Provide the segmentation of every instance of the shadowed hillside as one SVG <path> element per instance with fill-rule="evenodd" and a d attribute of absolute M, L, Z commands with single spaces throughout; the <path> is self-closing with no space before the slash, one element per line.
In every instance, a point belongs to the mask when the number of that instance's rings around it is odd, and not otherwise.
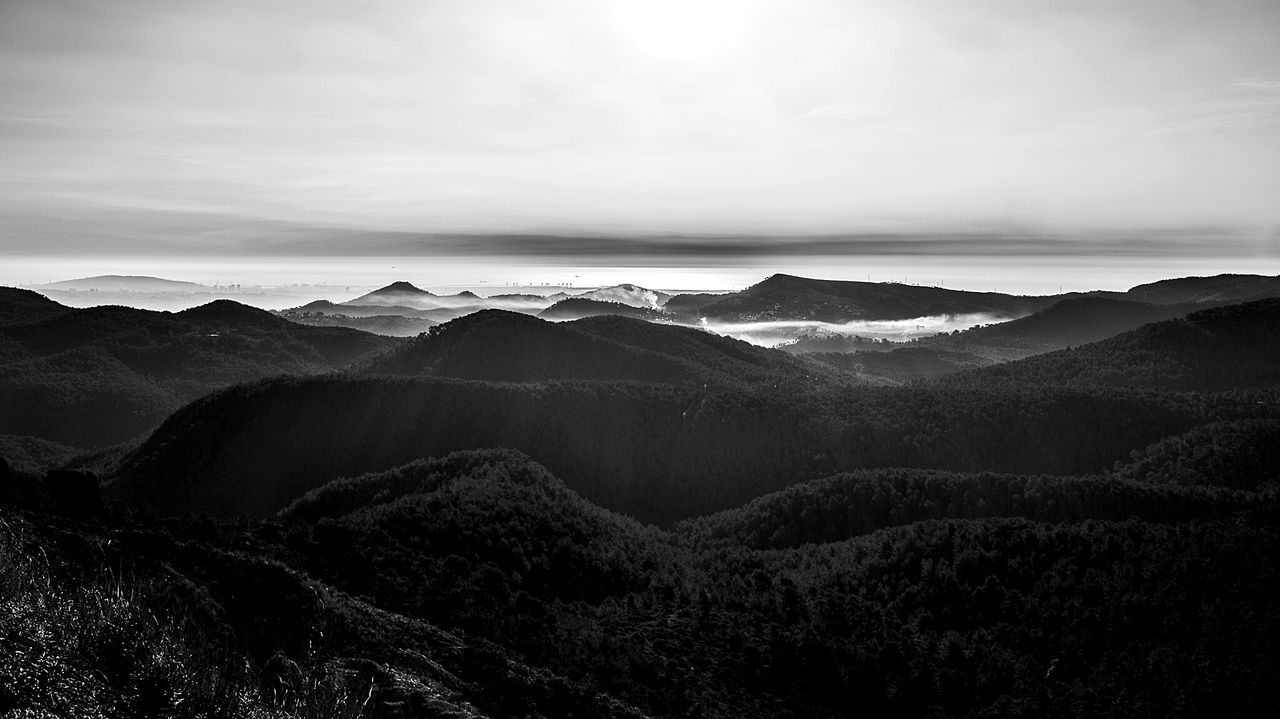
<path fill-rule="evenodd" d="M 1216 486 L 1252 490 L 1280 485 L 1280 419 L 1253 419 L 1213 423 L 1198 427 L 1186 433 L 1169 437 L 1133 454 L 1127 461 L 1117 464 L 1113 474 L 1123 478 L 1156 483 L 1189 486 Z"/>
<path fill-rule="evenodd" d="M 1197 303 L 1237 303 L 1272 297 L 1280 297 L 1280 276 L 1271 276 L 1232 274 L 1222 274 L 1217 276 L 1176 278 L 1135 286 L 1125 293 L 1137 301 L 1166 304 Z"/>
<path fill-rule="evenodd" d="M 1217 488 L 1183 487 L 1092 477 L 965 475 L 904 469 L 862 472 L 811 482 L 664 532 L 589 503 L 532 460 L 513 451 L 483 450 L 454 453 L 323 484 L 264 521 L 69 522 L 0 508 L 0 543 L 16 530 L 28 536 L 22 553 L 0 552 L 0 630 L 20 640 L 18 655 L 0 654 L 5 706 L 39 713 L 108 706 L 193 718 L 236 695 L 249 716 L 533 716 L 774 718 L 874 716 L 1213 715 L 1265 715 L 1278 682 L 1276 535 L 1273 498 Z M 56 587 L 12 559 L 41 557 L 60 578 Z M 75 637 L 75 652 L 53 637 Z M 42 661 L 21 661 L 28 649 Z"/>
<path fill-rule="evenodd" d="M 607 508 L 660 522 L 729 507 L 761 494 L 836 471 L 868 467 L 914 466 L 964 471 L 1075 473 L 1100 471 L 1152 442 L 1208 421 L 1256 416 L 1267 409 L 1233 396 L 1196 398 L 1111 392 L 977 391 L 942 388 L 833 388 L 813 392 L 716 390 L 647 383 L 570 382 L 519 384 L 416 378 L 279 379 L 233 388 L 200 400 L 174 414 L 118 468 L 112 491 L 166 513 L 204 511 L 261 517 L 329 479 L 385 469 L 416 459 L 462 449 L 497 446 L 517 449 L 549 467 L 576 491 Z"/>
<path fill-rule="evenodd" d="M 709 383 L 737 386 L 749 383 L 787 384 L 802 387 L 835 380 L 835 374 L 815 369 L 781 353 L 697 330 L 614 316 L 558 324 L 521 314 L 487 309 L 447 323 L 362 367 L 361 374 L 419 375 L 522 382 L 560 379 L 631 380 L 690 385 Z"/>
<path fill-rule="evenodd" d="M 896 468 L 860 471 L 808 482 L 757 499 L 742 507 L 679 523 L 676 530 L 707 545 L 748 546 L 757 549 L 776 549 L 839 541 L 889 528 L 934 519 L 971 519 L 1015 517 L 1042 522 L 1134 519 L 1171 523 L 1209 517 L 1229 518 L 1249 507 L 1253 498 L 1237 493 L 1161 486 L 1103 476 L 1067 477 L 948 473 L 939 471 Z"/>
<path fill-rule="evenodd" d="M 1280 387 L 1280 299 L 1274 298 L 1198 311 L 1181 318 L 1149 324 L 1106 340 L 956 375 L 946 380 L 975 386 L 1005 383 L 1069 386 L 1130 386 L 1177 390 L 1212 391 L 1243 387 Z"/>
<path fill-rule="evenodd" d="M 0 327 L 0 434 L 29 435 L 75 446 L 93 446 L 117 443 L 152 428 L 180 405 L 212 390 L 235 383 L 283 373 L 311 374 L 333 370 L 385 351 L 394 341 L 349 329 L 303 327 L 257 309 L 224 299 L 178 313 L 156 312 L 113 306 L 56 310 L 44 306 L 42 316 Z"/>
<path fill-rule="evenodd" d="M 71 312 L 71 308 L 64 306 L 33 291 L 7 287 L 0 287 L 0 326 L 28 324 Z"/>
<path fill-rule="evenodd" d="M 571 297 L 559 301 L 537 314 L 540 318 L 552 320 L 572 320 L 595 316 L 614 315 L 644 319 L 656 319 L 662 317 L 662 313 L 653 309 L 637 307 L 619 302 L 599 300 L 582 297 Z"/>
<path fill-rule="evenodd" d="M 1183 304 L 1158 305 L 1094 295 L 1078 295 L 1068 297 L 1030 315 L 1005 322 L 973 328 L 938 337 L 920 339 L 916 344 L 937 346 L 1000 360 L 1016 359 L 1106 339 L 1149 323 L 1179 317 L 1196 308 Z"/>

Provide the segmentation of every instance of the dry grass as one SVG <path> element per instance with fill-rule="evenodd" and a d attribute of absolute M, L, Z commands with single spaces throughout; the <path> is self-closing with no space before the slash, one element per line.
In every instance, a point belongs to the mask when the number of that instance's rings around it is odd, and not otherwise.
<path fill-rule="evenodd" d="M 301 670 L 267 688 L 244 659 L 227 656 L 171 617 L 159 616 L 147 608 L 145 581 L 107 574 L 83 583 L 59 581 L 51 570 L 50 561 L 21 525 L 0 519 L 0 717 L 127 717 L 283 719 L 353 719 L 362 715 L 366 698 L 347 688 L 339 677 L 312 676 Z"/>

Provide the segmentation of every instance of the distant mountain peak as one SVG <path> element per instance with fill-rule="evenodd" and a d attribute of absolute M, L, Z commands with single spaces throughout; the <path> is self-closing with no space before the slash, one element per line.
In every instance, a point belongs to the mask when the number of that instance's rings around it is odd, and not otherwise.
<path fill-rule="evenodd" d="M 267 311 L 227 299 L 217 299 L 205 304 L 178 312 L 178 316 L 198 321 L 239 322 L 267 322 L 273 325 L 284 321 Z"/>
<path fill-rule="evenodd" d="M 414 304 L 414 300 L 425 300 L 437 297 L 432 293 L 417 287 L 406 281 L 398 281 L 348 301 L 342 304 L 354 305 L 363 304 L 385 305 L 390 304 Z"/>
<path fill-rule="evenodd" d="M 641 308 L 658 309 L 670 299 L 670 295 L 630 283 L 625 283 L 591 290 L 574 296 L 578 298 L 608 302 L 613 302 Z"/>
<path fill-rule="evenodd" d="M 776 273 L 753 285 L 750 289 L 769 289 L 781 287 L 788 287 L 814 285 L 823 285 L 824 281 L 783 273 Z"/>
<path fill-rule="evenodd" d="M 172 290 L 192 291 L 206 288 L 195 282 L 173 280 L 151 276 L 121 275 L 100 275 L 89 277 L 51 282 L 40 286 L 51 289 L 88 289 L 154 291 L 167 289 Z"/>
<path fill-rule="evenodd" d="M 433 295 L 428 291 L 421 289 L 406 281 L 397 281 L 371 292 L 365 296 L 387 294 L 398 294 L 409 293 L 425 295 Z"/>

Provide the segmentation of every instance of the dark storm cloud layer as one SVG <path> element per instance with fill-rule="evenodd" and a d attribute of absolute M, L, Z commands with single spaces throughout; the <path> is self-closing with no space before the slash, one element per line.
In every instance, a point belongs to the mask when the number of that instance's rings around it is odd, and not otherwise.
<path fill-rule="evenodd" d="M 560 260 L 642 258 L 658 263 L 778 256 L 964 255 L 1076 256 L 1241 256 L 1280 259 L 1280 236 L 1256 235 L 1229 227 L 1155 228 L 1122 232 L 1052 233 L 1002 227 L 957 232 L 742 235 L 725 234 L 451 233 L 376 231 L 227 216 L 219 214 L 114 210 L 68 212 L 59 216 L 25 215 L 14 220 L 0 253 L 14 255 L 96 255 L 145 254 L 161 247 L 172 256 L 406 256 L 542 257 Z"/>

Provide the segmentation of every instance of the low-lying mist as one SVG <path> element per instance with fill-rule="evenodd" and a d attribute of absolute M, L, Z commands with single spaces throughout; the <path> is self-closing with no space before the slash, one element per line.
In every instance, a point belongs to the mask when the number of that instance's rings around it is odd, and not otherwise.
<path fill-rule="evenodd" d="M 746 341 L 760 346 L 771 347 L 805 337 L 830 337 L 837 336 L 896 341 L 907 341 L 940 333 L 966 329 L 980 325 L 1004 322 L 1014 318 L 1008 316 L 986 313 L 968 313 L 930 316 L 899 320 L 874 320 L 833 323 L 800 320 L 745 322 L 721 322 L 703 319 L 698 326 L 708 331 Z"/>

